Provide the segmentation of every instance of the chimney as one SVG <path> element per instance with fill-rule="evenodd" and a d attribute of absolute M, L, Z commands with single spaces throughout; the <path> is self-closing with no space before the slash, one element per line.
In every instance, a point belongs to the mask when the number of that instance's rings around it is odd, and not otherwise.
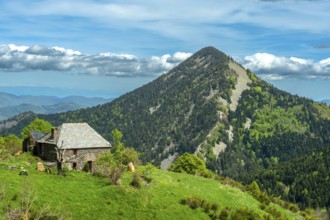
<path fill-rule="evenodd" d="M 55 128 L 52 128 L 51 131 L 51 139 L 55 139 L 57 134 L 57 130 L 59 129 Z"/>

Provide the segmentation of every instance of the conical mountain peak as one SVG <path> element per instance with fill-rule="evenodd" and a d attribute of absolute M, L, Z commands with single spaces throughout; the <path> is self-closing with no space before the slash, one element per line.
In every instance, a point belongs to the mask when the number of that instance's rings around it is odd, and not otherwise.
<path fill-rule="evenodd" d="M 219 64 L 220 63 L 228 63 L 229 60 L 227 55 L 226 54 L 211 46 L 210 46 L 203 48 L 198 51 L 195 53 L 189 58 L 184 62 L 181 64 L 186 65 L 194 66 L 198 65 L 199 66 L 203 66 L 203 64 L 208 65 L 210 64 L 208 63 L 213 63 L 215 62 Z"/>
<path fill-rule="evenodd" d="M 224 56 L 225 56 L 227 55 L 216 48 L 212 46 L 208 46 L 208 47 L 203 48 L 196 52 L 195 55 L 202 56 L 209 56 L 211 55 L 215 57 Z"/>

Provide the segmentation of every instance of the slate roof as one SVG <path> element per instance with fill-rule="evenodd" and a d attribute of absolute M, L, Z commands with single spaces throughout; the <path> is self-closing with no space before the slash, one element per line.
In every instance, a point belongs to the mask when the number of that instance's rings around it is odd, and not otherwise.
<path fill-rule="evenodd" d="M 33 137 L 37 140 L 41 139 L 44 135 L 45 137 L 45 134 L 34 130 L 32 130 L 31 133 Z"/>
<path fill-rule="evenodd" d="M 55 138 L 52 137 L 51 132 L 39 140 L 37 142 L 43 143 L 56 144 L 59 148 L 64 149 L 77 149 L 100 148 L 110 148 L 111 146 L 109 142 L 107 141 L 92 128 L 86 123 L 65 123 L 58 127 L 56 133 Z"/>

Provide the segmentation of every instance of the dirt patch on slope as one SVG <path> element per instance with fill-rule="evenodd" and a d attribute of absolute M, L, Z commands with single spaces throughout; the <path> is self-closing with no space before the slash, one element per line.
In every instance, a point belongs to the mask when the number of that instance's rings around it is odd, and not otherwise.
<path fill-rule="evenodd" d="M 224 142 L 220 142 L 220 143 L 215 144 L 213 151 L 213 152 L 216 156 L 217 158 L 221 152 L 224 152 L 227 146 Z"/>
<path fill-rule="evenodd" d="M 238 103 L 239 100 L 243 91 L 249 89 L 248 83 L 252 82 L 251 81 L 247 74 L 246 70 L 236 63 L 231 61 L 230 63 L 229 61 L 229 68 L 235 71 L 237 75 L 237 83 L 236 87 L 232 92 L 230 108 L 231 111 L 235 111 L 237 107 Z"/>
<path fill-rule="evenodd" d="M 169 167 L 172 162 L 177 158 L 178 154 L 176 153 L 172 155 L 167 156 L 169 157 L 167 158 L 162 161 L 161 162 L 161 169 L 164 170 L 168 170 Z"/>

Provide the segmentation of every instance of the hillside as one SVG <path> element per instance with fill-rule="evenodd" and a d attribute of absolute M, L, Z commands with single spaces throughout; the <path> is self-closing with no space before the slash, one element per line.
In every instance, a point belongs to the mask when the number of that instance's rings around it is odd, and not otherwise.
<path fill-rule="evenodd" d="M 319 207 L 324 203 L 326 207 L 330 207 L 330 184 L 329 178 L 330 162 L 330 149 L 316 153 L 314 152 L 310 155 L 287 162 L 279 166 L 265 171 L 255 177 L 260 185 L 270 194 L 276 194 L 281 195 L 283 199 L 294 201 L 304 208 L 309 207 Z"/>
<path fill-rule="evenodd" d="M 144 86 L 122 96 L 110 103 L 87 109 L 51 115 L 38 115 L 56 126 L 64 122 L 87 122 L 101 134 L 109 140 L 111 130 L 116 128 L 123 132 L 125 145 L 133 147 L 142 153 L 143 162 L 151 162 L 166 168 L 177 156 L 186 152 L 195 153 L 206 160 L 208 167 L 218 173 L 235 179 L 247 184 L 253 181 L 256 176 L 285 164 L 293 163 L 297 160 L 313 153 L 318 153 L 330 148 L 330 107 L 314 102 L 309 99 L 299 97 L 280 90 L 260 79 L 250 71 L 245 69 L 228 56 L 212 47 L 207 47 L 199 51 L 166 74 L 161 76 L 152 82 Z M 324 194 L 319 194 L 320 200 L 316 203 L 307 203 L 302 191 L 297 191 L 293 197 L 286 197 L 292 201 L 298 201 L 302 206 L 323 207 L 329 206 Z M 7 127 L 5 133 L 18 132 L 35 116 L 27 115 L 21 124 L 18 120 L 8 121 L 0 124 Z M 325 189 L 329 186 L 320 184 L 315 177 L 310 187 Z M 300 179 L 302 174 L 288 173 L 286 178 Z M 279 196 L 284 196 L 281 191 L 270 191 Z M 8 130 L 13 121 L 17 125 Z M 325 178 L 330 178 L 329 173 L 325 173 Z M 308 161 L 313 168 L 313 160 Z M 285 184 L 279 179 L 279 184 Z M 288 185 L 289 191 L 292 186 Z"/>
<path fill-rule="evenodd" d="M 219 120 L 218 114 L 219 100 L 230 104 L 230 94 L 233 92 L 237 77 L 233 70 L 228 69 L 229 62 L 234 62 L 227 56 L 214 48 L 210 47 L 201 50 L 168 73 L 160 77 L 148 84 L 115 100 L 109 104 L 102 105 L 98 107 L 61 114 L 56 114 L 42 117 L 56 125 L 65 122 L 86 121 L 104 136 L 109 138 L 111 129 L 117 128 L 125 134 L 124 141 L 127 146 L 132 146 L 143 153 L 143 161 L 152 161 L 157 165 L 170 154 L 176 153 L 195 152 L 199 144 L 203 142 L 211 129 L 216 125 Z"/>
<path fill-rule="evenodd" d="M 109 178 L 94 176 L 84 172 L 68 171 L 66 177 L 35 171 L 36 159 L 24 155 L 9 161 L 0 163 L 0 208 L 0 218 L 7 216 L 15 217 L 20 210 L 25 211 L 25 204 L 31 204 L 30 213 L 35 219 L 38 215 L 63 217 L 65 219 L 181 219 L 211 219 L 208 214 L 212 214 L 219 219 L 225 219 L 226 214 L 231 219 L 240 219 L 233 216 L 237 216 L 241 218 L 254 216 L 254 219 L 290 219 L 303 219 L 301 215 L 307 215 L 295 209 L 296 214 L 273 203 L 264 206 L 250 194 L 230 185 L 230 180 L 225 185 L 218 180 L 208 179 L 201 177 L 158 170 L 154 168 L 150 172 L 151 184 L 145 184 L 139 189 L 129 185 L 133 174 L 126 172 L 120 186 L 109 185 Z M 190 198 L 204 200 L 204 204 L 208 203 L 210 208 L 197 208 L 191 204 L 191 208 L 181 202 Z M 18 176 L 18 170 L 7 168 L 14 165 L 22 166 L 30 172 L 29 176 Z M 222 212 L 223 217 L 219 218 Z"/>

